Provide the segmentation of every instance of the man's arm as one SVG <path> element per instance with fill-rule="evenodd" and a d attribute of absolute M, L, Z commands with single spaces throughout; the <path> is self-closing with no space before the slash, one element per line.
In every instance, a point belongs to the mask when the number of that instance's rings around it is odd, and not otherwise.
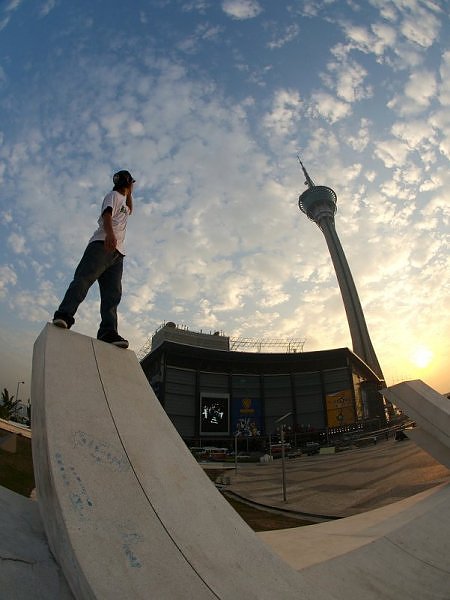
<path fill-rule="evenodd" d="M 131 190 L 129 190 L 126 195 L 126 205 L 127 205 L 129 209 L 129 213 L 131 216 L 133 209 L 133 203 L 132 194 Z"/>
<path fill-rule="evenodd" d="M 117 243 L 116 237 L 113 230 L 112 223 L 112 210 L 109 206 L 103 213 L 102 216 L 105 233 L 105 238 L 104 243 L 106 251 L 112 252 L 116 249 Z"/>

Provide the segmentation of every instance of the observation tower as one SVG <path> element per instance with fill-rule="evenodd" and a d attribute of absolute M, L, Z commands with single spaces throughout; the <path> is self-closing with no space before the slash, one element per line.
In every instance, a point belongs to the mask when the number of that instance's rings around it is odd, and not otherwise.
<path fill-rule="evenodd" d="M 378 377 L 384 381 L 384 377 L 371 341 L 361 305 L 353 278 L 345 255 L 336 231 L 334 218 L 337 208 L 337 195 L 331 188 L 324 186 L 316 186 L 299 159 L 300 164 L 306 179 L 305 183 L 309 188 L 299 196 L 299 209 L 311 220 L 315 222 L 324 235 L 335 270 L 345 308 L 352 340 L 353 350 L 372 370 Z"/>

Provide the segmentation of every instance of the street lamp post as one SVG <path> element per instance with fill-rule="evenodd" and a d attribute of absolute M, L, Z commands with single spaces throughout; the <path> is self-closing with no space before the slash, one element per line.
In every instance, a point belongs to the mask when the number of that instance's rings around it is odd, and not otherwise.
<path fill-rule="evenodd" d="M 15 417 L 17 423 L 18 400 L 19 386 L 25 383 L 24 381 L 20 381 L 17 383 L 16 396 L 16 400 L 15 411 Z"/>
<path fill-rule="evenodd" d="M 281 431 L 281 450 L 282 472 L 282 480 L 283 498 L 283 502 L 287 502 L 286 485 L 285 457 L 284 434 L 284 425 L 282 424 L 280 425 Z M 293 414 L 290 412 L 277 419 L 274 423 L 281 423 L 290 416 Z"/>

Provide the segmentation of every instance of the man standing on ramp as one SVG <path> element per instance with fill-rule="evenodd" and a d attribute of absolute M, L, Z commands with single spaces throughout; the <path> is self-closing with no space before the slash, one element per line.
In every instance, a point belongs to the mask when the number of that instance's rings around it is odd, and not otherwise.
<path fill-rule="evenodd" d="M 122 348 L 127 348 L 129 343 L 117 333 L 117 307 L 120 302 L 122 293 L 122 279 L 124 251 L 124 241 L 128 216 L 132 213 L 133 205 L 132 192 L 135 181 L 128 171 L 123 170 L 114 174 L 113 179 L 114 187 L 105 197 L 103 201 L 97 229 L 90 239 L 73 278 L 59 307 L 54 315 L 53 324 L 59 327 L 69 329 L 75 322 L 74 316 L 80 304 L 85 298 L 89 289 L 96 280 L 99 285 L 101 301 L 100 307 L 101 321 L 96 338 Z"/>

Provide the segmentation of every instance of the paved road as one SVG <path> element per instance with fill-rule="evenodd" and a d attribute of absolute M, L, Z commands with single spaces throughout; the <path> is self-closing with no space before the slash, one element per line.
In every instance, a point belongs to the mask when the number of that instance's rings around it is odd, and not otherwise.
<path fill-rule="evenodd" d="M 281 459 L 269 464 L 243 464 L 238 466 L 238 473 L 228 472 L 232 484 L 226 488 L 258 503 L 302 512 L 342 517 L 354 515 L 390 504 L 445 482 L 450 482 L 450 470 L 438 463 L 427 453 L 410 441 L 396 442 L 392 439 L 366 448 L 355 449 L 332 455 L 318 455 L 286 460 L 287 503 L 282 500 L 282 486 Z"/>

